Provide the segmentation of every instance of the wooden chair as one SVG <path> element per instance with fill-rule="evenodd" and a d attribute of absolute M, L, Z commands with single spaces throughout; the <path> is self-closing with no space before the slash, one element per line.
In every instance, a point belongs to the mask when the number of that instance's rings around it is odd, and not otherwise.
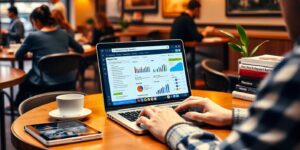
<path fill-rule="evenodd" d="M 207 89 L 217 91 L 230 92 L 231 88 L 231 82 L 228 76 L 227 76 L 223 73 L 222 72 L 224 69 L 223 63 L 218 60 L 214 59 L 205 59 L 201 62 L 201 66 L 203 69 L 203 78 L 205 82 L 205 87 L 206 85 Z"/>
<path fill-rule="evenodd" d="M 151 31 L 148 33 L 146 37 L 147 37 L 147 40 L 161 40 L 162 39 L 161 32 L 158 30 L 155 30 Z"/>
<path fill-rule="evenodd" d="M 72 91 L 58 91 L 56 92 L 50 92 L 37 95 L 36 95 L 25 100 L 19 105 L 18 111 L 20 115 L 21 115 L 34 108 L 42 105 L 45 104 L 52 102 L 56 100 L 56 96 L 66 94 L 81 94 L 86 95 L 86 94 L 82 92 Z"/>
<path fill-rule="evenodd" d="M 75 90 L 76 88 L 76 82 L 77 80 L 80 67 L 82 58 L 82 55 L 74 53 L 60 53 L 56 54 L 52 54 L 42 57 L 38 63 L 38 67 L 40 71 L 41 79 L 41 87 L 42 91 L 40 92 L 58 91 L 65 90 Z"/>

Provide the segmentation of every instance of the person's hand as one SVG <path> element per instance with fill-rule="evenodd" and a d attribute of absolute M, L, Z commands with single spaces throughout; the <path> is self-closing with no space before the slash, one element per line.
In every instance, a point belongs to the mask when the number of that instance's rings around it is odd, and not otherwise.
<path fill-rule="evenodd" d="M 193 121 L 203 122 L 211 125 L 218 126 L 227 126 L 232 124 L 232 111 L 228 109 L 222 107 L 207 98 L 195 97 L 192 96 L 183 101 L 183 103 L 178 106 L 175 110 L 175 111 L 179 112 L 185 110 L 189 108 L 199 108 L 203 110 L 203 112 L 202 113 L 196 112 L 188 112 L 183 116 Z"/>
<path fill-rule="evenodd" d="M 136 122 L 137 122 L 137 125 L 143 124 L 144 127 L 152 133 L 152 135 L 162 142 L 164 142 L 164 139 L 166 135 L 167 130 L 173 125 L 177 123 L 184 122 L 186 121 L 178 115 L 172 108 L 159 107 L 155 107 L 151 106 L 149 107 L 145 107 L 140 114 L 139 117 Z"/>
<path fill-rule="evenodd" d="M 203 29 L 202 34 L 203 36 L 207 36 L 209 34 L 214 32 L 215 31 L 215 27 L 212 26 L 208 26 Z"/>
<path fill-rule="evenodd" d="M 8 34 L 8 30 L 2 29 L 1 28 L 1 33 L 4 34 Z"/>

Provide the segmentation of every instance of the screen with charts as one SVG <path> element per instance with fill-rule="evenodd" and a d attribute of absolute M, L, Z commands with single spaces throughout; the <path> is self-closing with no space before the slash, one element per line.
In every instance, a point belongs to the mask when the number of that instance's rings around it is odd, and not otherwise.
<path fill-rule="evenodd" d="M 102 74 L 104 78 L 102 82 L 104 82 L 105 86 L 110 88 L 104 88 L 104 92 L 106 92 L 106 100 L 108 101 L 108 105 L 113 106 L 125 105 L 139 103 L 156 101 L 160 101 L 188 96 L 189 92 L 184 62 L 181 45 L 160 45 L 158 46 L 147 46 L 135 47 L 102 49 L 100 58 L 102 70 Z"/>

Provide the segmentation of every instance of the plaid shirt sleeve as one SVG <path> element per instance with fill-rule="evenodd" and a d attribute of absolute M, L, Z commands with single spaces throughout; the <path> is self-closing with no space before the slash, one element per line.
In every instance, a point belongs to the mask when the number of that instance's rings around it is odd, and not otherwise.
<path fill-rule="evenodd" d="M 224 149 L 229 150 L 238 149 L 300 149 L 300 70 L 300 47 L 296 47 L 283 61 L 276 66 L 271 74 L 262 82 L 257 95 L 257 100 L 254 102 L 249 111 L 249 116 L 246 120 L 239 118 L 238 120 L 234 115 L 235 123 L 245 120 L 241 124 L 235 125 L 231 134 L 222 142 L 216 136 L 197 127 L 184 124 L 182 124 L 172 127 L 169 131 L 166 136 L 168 146 L 172 149 Z M 234 109 L 234 112 L 239 111 Z"/>

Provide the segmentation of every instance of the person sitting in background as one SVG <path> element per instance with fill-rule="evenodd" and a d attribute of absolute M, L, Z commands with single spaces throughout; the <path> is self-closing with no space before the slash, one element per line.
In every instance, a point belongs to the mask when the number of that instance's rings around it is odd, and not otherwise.
<path fill-rule="evenodd" d="M 97 13 L 99 14 L 96 14 L 96 18 L 95 27 L 93 31 L 92 41 L 91 44 L 94 45 L 95 45 L 105 38 L 109 36 L 113 36 L 114 34 L 114 30 L 112 26 L 107 19 L 105 15 L 106 14 L 101 13 Z"/>
<path fill-rule="evenodd" d="M 61 12 L 63 14 L 64 18 L 68 19 L 67 18 L 67 13 L 66 8 L 64 4 L 64 3 L 59 0 L 49 0 L 53 5 L 52 9 L 50 10 L 57 10 Z"/>
<path fill-rule="evenodd" d="M 18 16 L 18 9 L 14 6 L 10 6 L 12 7 L 8 8 L 8 16 L 11 20 L 8 30 L 1 29 L 1 33 L 4 34 L 8 35 L 9 41 L 10 42 L 21 43 L 21 39 L 25 37 L 24 36 L 25 31 L 23 23 L 21 21 Z"/>
<path fill-rule="evenodd" d="M 230 135 L 222 142 L 217 136 L 202 129 L 194 125 L 189 124 L 182 118 L 171 108 L 167 108 L 147 107 L 141 112 L 140 117 L 137 121 L 138 124 L 143 124 L 156 138 L 165 143 L 172 149 L 208 149 L 212 150 L 217 149 L 235 150 L 248 149 L 265 149 L 270 150 L 275 149 L 296 150 L 300 150 L 300 96 L 299 92 L 300 82 L 300 23 L 298 20 L 300 13 L 300 0 L 280 0 L 283 15 L 286 21 L 290 36 L 295 42 L 295 46 L 293 50 L 285 56 L 285 58 L 281 61 L 261 84 L 258 91 L 256 99 L 248 111 L 243 109 L 238 109 L 228 110 L 216 104 L 209 99 L 198 97 L 190 97 L 175 109 L 177 112 L 191 108 L 201 108 L 204 112 L 187 112 L 184 117 L 197 122 L 203 122 L 217 126 L 226 126 L 235 125 Z"/>
<path fill-rule="evenodd" d="M 19 92 L 16 98 L 16 102 L 15 106 L 17 106 L 24 100 L 29 97 L 33 93 L 37 91 L 41 83 L 41 78 L 40 73 L 38 67 L 38 63 L 40 59 L 44 56 L 55 53 L 67 53 L 70 46 L 74 51 L 79 53 L 83 53 L 83 49 L 81 45 L 76 42 L 67 32 L 56 27 L 55 19 L 51 15 L 51 13 L 47 5 L 43 5 L 35 9 L 34 9 L 30 16 L 30 19 L 33 25 L 38 31 L 34 32 L 30 34 L 26 37 L 24 42 L 21 46 L 17 52 L 15 56 L 17 59 L 21 60 L 25 57 L 26 53 L 30 52 L 33 54 L 32 63 L 32 67 L 26 77 L 25 81 L 20 85 Z M 61 82 L 59 79 L 55 80 L 51 79 L 51 83 L 53 85 L 59 84 Z M 43 78 L 46 82 L 50 82 L 47 78 Z"/>
<path fill-rule="evenodd" d="M 52 16 L 55 20 L 58 25 L 59 28 L 62 29 L 66 30 L 66 32 L 68 32 L 70 36 L 74 38 L 74 31 L 71 26 L 61 12 L 62 11 L 60 11 L 56 9 L 55 9 L 51 11 Z"/>
<path fill-rule="evenodd" d="M 215 28 L 210 26 L 206 27 L 201 33 L 198 32 L 196 23 L 195 23 L 194 19 L 199 17 L 200 13 L 200 9 L 201 5 L 199 1 L 195 0 L 191 0 L 188 4 L 186 9 L 180 16 L 176 18 L 172 25 L 171 29 L 170 38 L 173 39 L 180 39 L 184 41 L 182 42 L 191 42 L 195 41 L 197 42 L 201 42 L 203 38 L 207 36 L 207 35 L 215 30 Z M 195 58 L 195 48 L 193 47 L 185 47 L 186 54 L 188 59 L 187 60 L 188 65 L 190 72 L 189 71 L 190 75 L 191 84 L 192 88 L 194 88 L 195 78 L 195 71 L 194 66 L 196 61 Z M 204 56 L 201 56 L 201 59 L 204 59 Z"/>

